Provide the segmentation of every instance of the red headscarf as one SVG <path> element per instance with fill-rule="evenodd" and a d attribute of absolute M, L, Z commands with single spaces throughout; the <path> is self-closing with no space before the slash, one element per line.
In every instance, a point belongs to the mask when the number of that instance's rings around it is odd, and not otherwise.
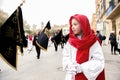
<path fill-rule="evenodd" d="M 89 21 L 87 17 L 84 15 L 76 14 L 72 16 L 71 17 L 69 21 L 70 25 L 70 32 L 69 39 L 68 40 L 70 44 L 76 48 L 77 48 L 77 52 L 76 59 L 77 63 L 81 64 L 82 63 L 88 61 L 89 55 L 89 50 L 92 45 L 97 41 L 95 40 L 98 40 L 97 36 L 94 34 L 90 27 Z M 83 34 L 83 36 L 81 40 L 77 38 L 74 34 L 72 30 L 72 26 L 71 22 L 73 18 L 79 21 L 80 23 Z M 79 78 L 82 80 L 87 80 L 83 73 L 80 73 L 76 75 L 76 79 L 74 80 L 79 80 Z M 102 80 L 104 80 L 103 78 Z"/>

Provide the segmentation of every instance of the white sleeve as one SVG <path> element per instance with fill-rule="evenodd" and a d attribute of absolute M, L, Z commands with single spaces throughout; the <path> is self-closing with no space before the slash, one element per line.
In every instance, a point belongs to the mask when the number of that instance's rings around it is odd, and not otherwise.
<path fill-rule="evenodd" d="M 116 40 L 117 40 L 118 43 L 119 41 L 119 37 L 118 35 Z"/>
<path fill-rule="evenodd" d="M 87 78 L 89 80 L 95 80 L 99 74 L 103 71 L 105 63 L 104 62 L 104 58 L 102 48 L 97 40 L 91 47 L 89 53 L 89 60 L 88 61 L 81 64 L 82 71 Z"/>
<path fill-rule="evenodd" d="M 70 43 L 69 45 L 68 41 L 64 47 L 64 48 L 62 52 L 63 57 L 62 62 L 64 72 L 65 71 L 67 66 L 70 62 Z"/>

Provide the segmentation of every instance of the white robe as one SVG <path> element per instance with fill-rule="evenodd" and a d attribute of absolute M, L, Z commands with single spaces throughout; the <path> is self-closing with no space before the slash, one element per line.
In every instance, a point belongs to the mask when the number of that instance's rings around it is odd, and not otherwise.
<path fill-rule="evenodd" d="M 89 59 L 88 61 L 81 64 L 81 69 L 83 73 L 86 77 L 88 80 L 95 80 L 99 74 L 103 71 L 105 65 L 103 53 L 102 48 L 97 40 L 91 47 L 89 53 Z M 66 71 L 66 76 L 65 80 L 74 80 L 74 76 L 76 75 L 67 73 L 66 68 L 69 63 L 74 62 L 72 63 L 76 62 L 76 53 L 77 49 L 71 45 L 70 45 L 68 41 L 64 48 L 62 53 L 63 55 L 63 60 L 62 62 L 63 66 L 63 70 Z"/>
<path fill-rule="evenodd" d="M 117 40 L 117 44 L 118 42 L 117 48 L 120 49 L 120 35 L 118 35 Z"/>

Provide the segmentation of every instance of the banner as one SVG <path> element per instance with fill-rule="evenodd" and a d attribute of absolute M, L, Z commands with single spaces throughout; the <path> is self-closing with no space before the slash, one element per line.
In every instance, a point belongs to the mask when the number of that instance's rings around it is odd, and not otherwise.
<path fill-rule="evenodd" d="M 69 38 L 69 32 L 68 34 L 63 36 L 62 39 L 62 43 L 67 43 L 67 42 Z"/>
<path fill-rule="evenodd" d="M 56 46 L 61 43 L 59 42 L 62 42 L 63 34 L 62 33 L 62 29 L 61 29 L 58 34 L 57 34 L 51 38 L 51 41 L 54 42 L 54 43 Z"/>
<path fill-rule="evenodd" d="M 18 12 L 19 10 L 17 17 L 18 15 L 18 20 L 17 25 L 18 23 L 18 29 L 17 40 L 17 44 L 20 48 L 21 49 L 21 53 L 23 53 L 23 47 L 27 47 L 27 39 L 26 39 L 24 30 L 23 25 L 23 19 L 21 7 L 18 7 Z"/>
<path fill-rule="evenodd" d="M 25 38 L 23 26 L 22 12 L 21 7 L 18 7 L 6 21 L 0 28 L 0 55 L 5 62 L 10 65 L 10 66 L 16 70 L 17 70 L 17 45 L 21 47 L 21 52 L 23 52 L 23 45 L 25 42 L 24 43 L 25 39 Z"/>
<path fill-rule="evenodd" d="M 50 21 L 48 21 L 45 28 L 44 27 L 43 31 L 39 34 L 38 39 L 36 42 L 36 43 L 41 49 L 46 51 L 48 46 L 49 36 L 50 38 L 49 33 L 50 35 L 49 31 L 51 28 Z"/>

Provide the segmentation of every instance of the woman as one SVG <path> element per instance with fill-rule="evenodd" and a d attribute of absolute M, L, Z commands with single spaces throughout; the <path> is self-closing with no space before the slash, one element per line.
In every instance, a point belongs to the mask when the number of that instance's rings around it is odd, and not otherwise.
<path fill-rule="evenodd" d="M 76 15 L 71 16 L 69 22 L 70 26 L 70 30 L 69 37 L 68 41 L 63 50 L 63 70 L 66 71 L 66 76 L 65 80 L 105 80 L 104 69 L 104 65 L 105 65 L 103 53 L 102 48 L 100 44 L 100 40 L 98 38 L 93 32 L 90 27 L 90 25 L 88 19 L 85 15 L 78 14 L 74 14 Z"/>

